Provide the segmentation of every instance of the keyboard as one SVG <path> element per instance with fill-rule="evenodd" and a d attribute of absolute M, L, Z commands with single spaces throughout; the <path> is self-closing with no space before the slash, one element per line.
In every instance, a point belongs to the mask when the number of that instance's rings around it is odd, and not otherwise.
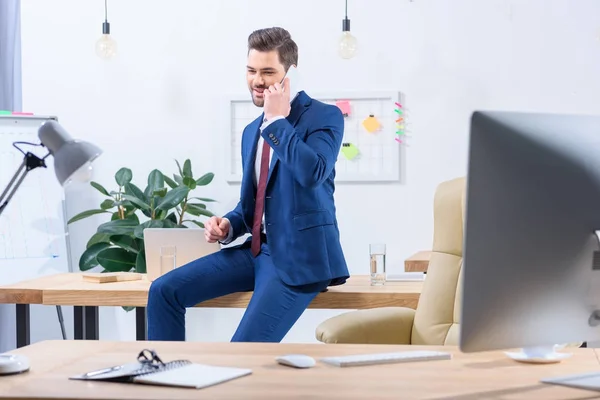
<path fill-rule="evenodd" d="M 333 365 L 341 367 L 359 366 L 370 365 L 388 364 L 408 362 L 430 361 L 437 360 L 448 360 L 452 358 L 450 353 L 434 351 L 424 351 L 416 350 L 414 351 L 408 351 L 388 353 L 382 353 L 366 354 L 342 356 L 321 358 L 321 361 Z"/>

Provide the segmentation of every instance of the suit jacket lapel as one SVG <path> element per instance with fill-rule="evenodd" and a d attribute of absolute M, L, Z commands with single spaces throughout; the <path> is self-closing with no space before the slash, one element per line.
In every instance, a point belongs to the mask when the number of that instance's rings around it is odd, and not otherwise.
<path fill-rule="evenodd" d="M 302 114 L 307 110 L 309 105 L 310 105 L 311 99 L 304 91 L 300 91 L 295 99 L 292 103 L 290 113 L 286 119 L 294 127 L 296 126 Z M 279 159 L 275 151 L 273 151 L 272 154 L 267 182 L 267 187 L 269 183 L 273 173 L 279 161 Z"/>

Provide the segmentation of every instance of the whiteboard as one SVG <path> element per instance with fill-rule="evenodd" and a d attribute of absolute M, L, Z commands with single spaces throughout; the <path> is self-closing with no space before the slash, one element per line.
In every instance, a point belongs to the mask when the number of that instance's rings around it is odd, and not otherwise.
<path fill-rule="evenodd" d="M 37 168 L 30 171 L 0 217 L 0 286 L 40 276 L 69 271 L 69 259 L 64 208 L 64 191 L 56 179 L 53 168 L 53 160 L 51 156 L 46 159 L 47 168 Z M 13 146 L 14 142 L 25 142 L 40 143 L 37 133 L 39 126 L 45 121 L 53 117 L 31 116 L 9 116 L 0 116 L 0 193 L 4 191 L 13 176 L 23 161 L 23 154 Z M 47 152 L 47 148 L 24 145 L 19 145 L 23 151 L 29 151 L 42 158 Z"/>
<path fill-rule="evenodd" d="M 382 182 L 399 181 L 401 177 L 400 170 L 401 143 L 397 142 L 397 103 L 403 104 L 404 100 L 401 92 L 383 92 L 375 92 L 336 94 L 322 94 L 312 97 L 324 103 L 336 105 L 338 101 L 347 101 L 350 106 L 350 112 L 344 121 L 344 136 L 343 143 L 353 144 L 359 151 L 358 156 L 348 159 L 341 149 L 336 162 L 336 182 Z M 241 182 L 242 176 L 241 147 L 241 139 L 244 128 L 262 113 L 262 109 L 254 106 L 248 94 L 231 98 L 229 102 L 230 122 L 228 149 L 227 181 L 231 183 Z M 364 120 L 371 115 L 375 117 L 379 124 L 379 130 L 370 133 L 363 125 Z"/>

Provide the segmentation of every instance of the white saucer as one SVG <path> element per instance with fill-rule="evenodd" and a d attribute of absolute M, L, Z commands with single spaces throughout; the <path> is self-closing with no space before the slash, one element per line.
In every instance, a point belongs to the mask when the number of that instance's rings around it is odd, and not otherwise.
<path fill-rule="evenodd" d="M 559 353 L 557 352 L 546 354 L 540 357 L 530 356 L 521 351 L 522 352 L 504 352 L 508 357 L 516 361 L 526 363 L 538 364 L 542 364 L 557 363 L 572 356 L 572 353 Z"/>

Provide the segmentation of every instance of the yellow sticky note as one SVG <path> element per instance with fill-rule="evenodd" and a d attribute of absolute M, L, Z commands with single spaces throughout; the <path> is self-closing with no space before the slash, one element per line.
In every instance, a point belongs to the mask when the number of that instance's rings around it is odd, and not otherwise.
<path fill-rule="evenodd" d="M 365 119 L 362 124 L 365 129 L 370 133 L 372 133 L 378 130 L 381 126 L 379 122 L 374 116 L 375 115 L 371 115 Z"/>
<path fill-rule="evenodd" d="M 343 154 L 348 160 L 352 160 L 358 156 L 359 152 L 359 150 L 354 144 L 350 143 L 344 143 L 342 144 L 342 148 L 341 150 Z"/>

